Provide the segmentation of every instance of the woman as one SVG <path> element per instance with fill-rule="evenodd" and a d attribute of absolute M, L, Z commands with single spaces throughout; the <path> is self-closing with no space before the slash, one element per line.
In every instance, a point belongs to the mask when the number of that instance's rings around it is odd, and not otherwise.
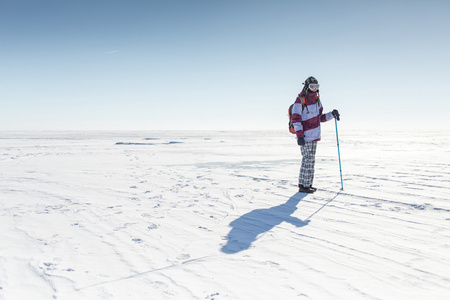
<path fill-rule="evenodd" d="M 319 91 L 319 86 L 318 80 L 311 76 L 304 81 L 304 86 L 302 91 L 297 98 L 292 109 L 292 120 L 296 134 L 298 146 L 301 146 L 302 160 L 299 178 L 299 192 L 306 193 L 314 193 L 317 189 L 312 186 L 314 175 L 315 155 L 317 147 L 317 143 L 321 138 L 321 122 L 325 122 L 335 118 L 339 120 L 339 113 L 336 109 L 329 113 L 323 114 L 323 108 L 320 100 Z"/>

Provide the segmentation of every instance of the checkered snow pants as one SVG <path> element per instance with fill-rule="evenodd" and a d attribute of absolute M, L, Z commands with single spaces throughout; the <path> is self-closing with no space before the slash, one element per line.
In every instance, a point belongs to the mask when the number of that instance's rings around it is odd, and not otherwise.
<path fill-rule="evenodd" d="M 315 156 L 317 147 L 317 141 L 311 141 L 313 142 L 305 141 L 305 145 L 301 146 L 302 161 L 301 166 L 299 177 L 299 184 L 308 187 L 312 185 L 314 177 Z"/>

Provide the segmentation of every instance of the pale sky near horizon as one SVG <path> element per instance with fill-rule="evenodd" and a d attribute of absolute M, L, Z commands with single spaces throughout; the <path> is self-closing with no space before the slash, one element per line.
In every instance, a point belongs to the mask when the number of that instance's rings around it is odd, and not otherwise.
<path fill-rule="evenodd" d="M 179 129 L 281 129 L 287 128 L 287 109 L 302 88 L 301 83 L 312 74 L 321 84 L 321 99 L 326 111 L 339 108 L 343 122 L 379 124 L 413 122 L 420 123 L 447 122 L 450 105 L 450 61 L 448 57 L 450 50 L 450 1 L 395 1 L 311 1 L 289 0 L 274 1 L 148 0 L 127 1 L 107 0 L 40 0 L 0 0 L 0 130 L 142 129 L 146 130 Z"/>

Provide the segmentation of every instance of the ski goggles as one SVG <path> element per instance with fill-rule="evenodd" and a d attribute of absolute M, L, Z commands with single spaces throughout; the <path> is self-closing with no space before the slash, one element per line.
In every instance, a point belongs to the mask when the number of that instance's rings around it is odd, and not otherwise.
<path fill-rule="evenodd" d="M 315 90 L 319 89 L 320 85 L 321 84 L 309 84 L 309 86 L 308 86 L 310 90 Z"/>

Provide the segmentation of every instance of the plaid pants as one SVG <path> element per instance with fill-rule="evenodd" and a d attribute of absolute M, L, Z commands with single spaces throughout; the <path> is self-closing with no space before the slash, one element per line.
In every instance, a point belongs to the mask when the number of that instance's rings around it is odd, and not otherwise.
<path fill-rule="evenodd" d="M 305 145 L 301 146 L 302 161 L 301 166 L 299 177 L 299 184 L 308 187 L 312 185 L 314 177 L 315 156 L 317 147 L 317 141 L 308 142 L 308 140 Z"/>

